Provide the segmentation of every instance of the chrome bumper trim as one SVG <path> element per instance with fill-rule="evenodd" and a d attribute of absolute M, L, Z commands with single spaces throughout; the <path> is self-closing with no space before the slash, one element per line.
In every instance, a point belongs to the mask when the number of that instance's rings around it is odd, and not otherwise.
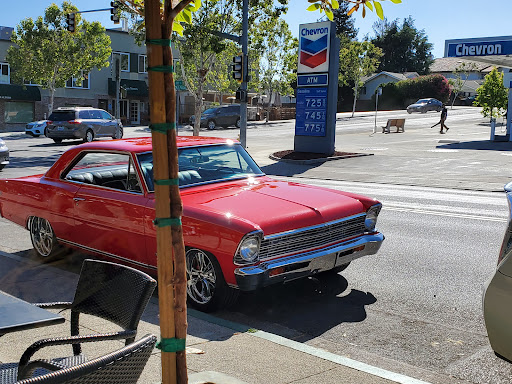
<path fill-rule="evenodd" d="M 250 291 L 266 286 L 308 276 L 321 272 L 330 270 L 337 266 L 345 264 L 360 257 L 377 253 L 384 239 L 384 235 L 380 233 L 366 235 L 329 247 L 263 262 L 255 266 L 250 266 L 238 268 L 234 271 L 239 290 Z M 284 272 L 270 277 L 270 272 L 278 268 L 285 268 Z M 365 245 L 363 250 L 355 252 L 355 248 Z"/>

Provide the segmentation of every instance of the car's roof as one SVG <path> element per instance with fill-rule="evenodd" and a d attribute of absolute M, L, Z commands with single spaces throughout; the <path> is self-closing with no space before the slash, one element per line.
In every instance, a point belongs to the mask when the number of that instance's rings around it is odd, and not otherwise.
<path fill-rule="evenodd" d="M 80 148 L 91 150 L 107 150 L 128 151 L 137 153 L 151 151 L 152 149 L 152 137 L 141 137 L 139 138 L 134 138 L 115 140 L 109 140 L 93 141 L 93 142 L 80 145 Z M 210 137 L 186 136 L 178 136 L 176 139 L 178 147 L 206 145 L 230 143 L 237 142 L 233 140 Z"/>

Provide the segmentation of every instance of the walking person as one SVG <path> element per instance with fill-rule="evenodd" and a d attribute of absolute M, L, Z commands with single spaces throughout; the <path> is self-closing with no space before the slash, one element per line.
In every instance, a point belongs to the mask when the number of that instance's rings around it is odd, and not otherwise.
<path fill-rule="evenodd" d="M 447 133 L 447 131 L 450 129 L 445 125 L 445 121 L 447 117 L 447 109 L 445 105 L 444 103 L 443 106 L 441 113 L 440 121 L 431 127 L 432 128 L 440 124 L 441 125 L 440 132 L 442 134 L 446 133 L 444 131 L 443 133 L 443 128 L 445 128 Z"/>

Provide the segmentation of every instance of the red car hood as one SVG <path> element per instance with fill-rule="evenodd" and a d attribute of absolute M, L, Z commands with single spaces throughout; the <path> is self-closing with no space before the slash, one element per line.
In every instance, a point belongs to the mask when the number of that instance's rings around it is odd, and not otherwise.
<path fill-rule="evenodd" d="M 265 177 L 253 179 L 252 183 L 246 180 L 228 183 L 205 186 L 182 191 L 182 198 L 185 207 L 193 210 L 204 211 L 220 215 L 225 218 L 227 216 L 234 220 L 238 219 L 257 228 L 262 229 L 265 235 L 311 226 L 365 212 L 363 204 L 355 198 L 346 196 L 337 191 L 307 185 L 275 180 Z"/>

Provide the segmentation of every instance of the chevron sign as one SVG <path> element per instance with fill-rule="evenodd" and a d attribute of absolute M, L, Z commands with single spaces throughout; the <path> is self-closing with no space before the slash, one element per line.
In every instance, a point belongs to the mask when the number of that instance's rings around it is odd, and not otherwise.
<path fill-rule="evenodd" d="M 300 41 L 299 56 L 298 73 L 328 72 L 329 68 L 329 47 L 331 22 L 321 22 L 317 23 L 303 24 L 299 26 L 299 37 Z"/>

